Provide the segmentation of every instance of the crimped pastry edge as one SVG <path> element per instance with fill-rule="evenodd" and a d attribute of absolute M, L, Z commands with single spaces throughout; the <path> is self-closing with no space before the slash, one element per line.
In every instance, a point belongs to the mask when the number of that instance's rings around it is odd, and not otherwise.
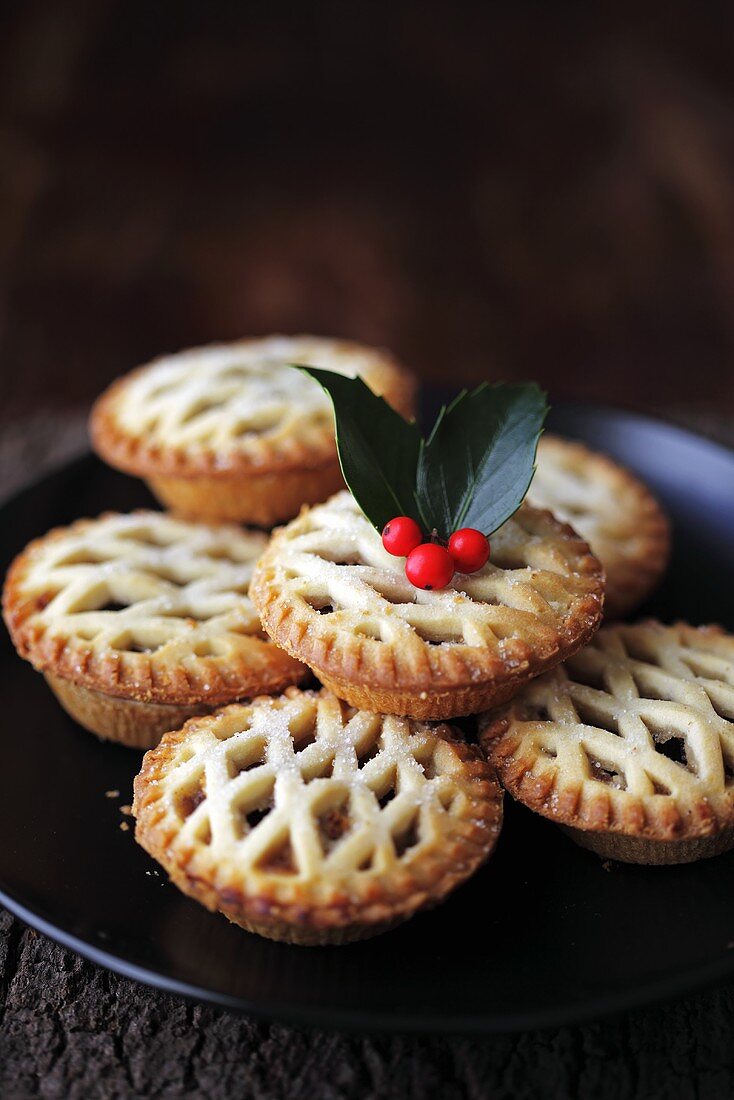
<path fill-rule="evenodd" d="M 536 755 L 514 759 L 505 763 L 493 741 L 503 739 L 511 723 L 507 713 L 513 706 L 509 703 L 494 714 L 486 724 L 480 723 L 480 742 L 504 789 L 516 800 L 535 813 L 571 831 L 574 840 L 608 858 L 623 860 L 636 846 L 620 843 L 623 839 L 639 841 L 646 840 L 654 844 L 676 844 L 693 840 L 714 839 L 729 827 L 717 821 L 705 797 L 682 813 L 670 796 L 654 796 L 665 800 L 666 805 L 653 813 L 646 812 L 643 798 L 637 798 L 626 806 L 621 816 L 611 821 L 613 807 L 610 795 L 604 790 L 594 791 L 593 816 L 575 810 L 581 799 L 581 784 L 564 784 L 561 796 L 551 801 L 547 785 L 531 775 Z M 639 859 L 627 859 L 632 862 L 682 862 L 686 860 Z M 620 839 L 616 846 L 610 838 Z M 652 846 L 649 850 L 651 857 L 655 851 Z"/>
<path fill-rule="evenodd" d="M 418 910 L 434 906 L 475 873 L 493 852 L 503 824 L 503 792 L 478 748 L 458 739 L 449 742 L 468 768 L 465 782 L 481 783 L 485 801 L 473 800 L 473 815 L 459 819 L 464 827 L 449 851 L 445 846 L 430 859 L 423 858 L 418 869 L 400 868 L 400 874 L 369 882 L 369 897 L 351 896 L 335 883 L 328 905 L 315 897 L 307 884 L 293 884 L 293 898 L 289 902 L 266 894 L 249 894 L 231 862 L 221 866 L 213 859 L 209 875 L 196 874 L 189 868 L 194 852 L 175 845 L 176 830 L 167 825 L 157 785 L 176 746 L 184 739 L 192 724 L 203 720 L 194 718 L 180 729 L 165 734 L 158 747 L 147 752 L 134 783 L 133 814 L 136 818 L 135 839 L 164 868 L 176 886 L 211 911 L 219 911 L 235 924 L 271 939 L 302 945 L 342 944 L 377 935 L 412 917 Z M 291 695 L 300 690 L 291 686 L 284 694 Z"/>
<path fill-rule="evenodd" d="M 305 446 L 295 438 L 290 441 L 287 453 L 278 452 L 262 440 L 257 462 L 247 455 L 233 451 L 224 454 L 210 450 L 189 451 L 184 447 L 172 447 L 157 443 L 147 443 L 143 436 L 133 436 L 119 425 L 115 413 L 117 400 L 129 383 L 171 355 L 158 357 L 115 380 L 94 404 L 90 414 L 89 429 L 94 450 L 109 464 L 134 475 L 145 478 L 176 478 L 247 479 L 252 476 L 318 469 L 333 464 L 336 452 L 333 429 L 324 429 L 322 441 L 317 445 Z M 346 340 L 330 340 L 335 349 L 362 355 L 366 350 L 374 359 L 374 366 L 365 380 L 402 415 L 409 418 L 414 414 L 417 381 L 410 371 L 386 350 Z M 249 338 L 226 345 L 211 345 L 183 350 L 179 355 L 224 346 L 234 349 L 261 343 L 263 338 Z M 288 338 L 294 340 L 330 339 L 300 334 Z"/>
<path fill-rule="evenodd" d="M 591 464 L 597 473 L 616 487 L 622 486 L 634 498 L 638 533 L 643 542 L 643 550 L 633 558 L 619 556 L 611 560 L 602 560 L 606 575 L 605 620 L 623 618 L 650 595 L 660 580 L 668 565 L 671 551 L 670 523 L 659 502 L 645 484 L 622 464 L 580 442 L 544 432 L 539 449 L 539 462 L 544 450 L 562 449 L 566 454 L 570 451 L 577 455 L 582 462 Z M 529 501 L 533 503 L 532 484 L 528 494 Z"/>
<path fill-rule="evenodd" d="M 105 651 L 98 655 L 79 639 L 49 636 L 47 631 L 39 635 L 27 623 L 36 608 L 36 603 L 29 607 L 22 594 L 22 585 L 32 552 L 41 544 L 66 537 L 69 531 L 81 529 L 120 513 L 106 512 L 95 518 L 81 518 L 68 525 L 57 527 L 28 543 L 13 561 L 6 576 L 2 594 L 3 617 L 18 654 L 32 664 L 35 669 L 108 696 L 146 703 L 180 706 L 206 706 L 207 710 L 259 694 L 273 694 L 309 679 L 309 670 L 270 641 L 253 637 L 252 642 L 267 648 L 268 668 L 253 669 L 246 660 L 232 661 L 224 677 L 219 668 L 201 657 L 203 682 L 209 683 L 211 690 L 205 691 L 193 684 L 180 667 L 155 669 L 154 656 L 140 653 L 128 654 L 130 670 L 122 680 L 120 656 Z M 145 516 L 148 510 L 141 509 L 127 514 Z"/>
<path fill-rule="evenodd" d="M 521 704 L 521 699 L 515 699 L 478 717 L 479 744 L 503 788 L 516 800 L 535 813 L 560 826 L 578 844 L 606 858 L 627 862 L 656 864 L 681 863 L 716 855 L 734 846 L 734 805 L 730 814 L 721 817 L 704 796 L 689 807 L 679 808 L 673 796 L 653 796 L 661 800 L 659 813 L 645 813 L 643 797 L 626 799 L 627 807 L 623 817 L 612 825 L 602 823 L 603 812 L 602 799 L 606 799 L 608 816 L 611 812 L 611 794 L 603 788 L 595 793 L 593 818 L 576 812 L 581 793 L 578 785 L 565 784 L 563 800 L 549 801 L 550 788 L 530 775 L 537 757 L 529 755 L 516 761 L 514 754 L 520 739 L 502 744 L 512 724 L 514 708 Z M 653 619 L 642 619 L 637 625 L 661 626 L 696 635 L 703 633 L 729 642 L 734 659 L 734 637 L 717 623 L 694 626 L 681 620 L 665 625 Z"/>
<path fill-rule="evenodd" d="M 599 561 L 570 525 L 559 521 L 548 510 L 522 505 L 548 517 L 558 533 L 569 535 L 578 560 L 576 571 L 597 579 L 596 590 L 579 597 L 577 607 L 562 631 L 557 632 L 555 644 L 542 654 L 529 653 L 523 660 L 510 662 L 471 646 L 462 647 L 471 650 L 471 666 L 466 662 L 461 674 L 457 674 L 456 662 L 459 646 L 453 646 L 450 657 L 433 646 L 432 660 L 439 666 L 420 682 L 401 680 L 393 661 L 376 669 L 362 659 L 366 652 L 366 639 L 354 635 L 348 655 L 341 646 L 328 645 L 309 628 L 309 623 L 297 619 L 287 601 L 273 590 L 273 559 L 288 527 L 278 529 L 256 565 L 250 588 L 250 596 L 260 616 L 265 630 L 275 643 L 296 659 L 308 665 L 322 682 L 333 687 L 334 693 L 363 708 L 427 719 L 445 719 L 469 714 L 500 704 L 529 680 L 553 668 L 586 644 L 601 624 L 604 599 L 604 575 Z M 349 670 L 359 668 L 356 676 Z"/>

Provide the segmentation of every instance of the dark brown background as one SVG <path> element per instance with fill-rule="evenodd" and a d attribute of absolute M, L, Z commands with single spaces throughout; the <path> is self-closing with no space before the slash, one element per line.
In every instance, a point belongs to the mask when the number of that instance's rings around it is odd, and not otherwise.
<path fill-rule="evenodd" d="M 537 377 L 560 396 L 590 397 L 694 420 L 725 436 L 734 406 L 734 6 L 717 2 L 630 5 L 414 2 L 222 3 L 115 0 L 5 1 L 0 16 L 0 475 L 4 488 L 79 441 L 80 413 L 111 377 L 160 352 L 199 342 L 276 331 L 309 330 L 387 344 L 427 378 L 455 383 L 489 377 Z M 713 1098 L 734 1096 L 734 988 L 729 987 L 588 1026 L 483 1040 L 420 1040 L 296 1032 L 171 999 L 94 968 L 0 913 L 0 1094 L 4 1097 L 132 1097 L 383 1098 Z"/>
<path fill-rule="evenodd" d="M 0 45 L 0 320 L 1 406 L 6 417 L 37 404 L 85 404 L 116 374 L 157 353 L 200 341 L 278 330 L 342 334 L 387 345 L 430 378 L 538 377 L 558 394 L 598 398 L 636 407 L 734 406 L 734 11 L 725 3 L 658 5 L 477 4 L 369 2 L 137 3 L 120 0 L 33 1 L 6 5 Z"/>

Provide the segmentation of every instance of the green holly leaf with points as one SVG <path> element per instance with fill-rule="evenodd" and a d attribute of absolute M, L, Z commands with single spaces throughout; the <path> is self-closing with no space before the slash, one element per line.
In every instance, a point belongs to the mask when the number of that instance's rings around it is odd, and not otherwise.
<path fill-rule="evenodd" d="M 342 472 L 347 485 L 367 518 L 380 530 L 397 515 L 408 515 L 421 523 L 415 499 L 416 470 L 422 439 L 416 423 L 404 420 L 382 397 L 375 395 L 360 377 L 352 378 L 338 373 L 309 366 L 299 366 L 300 370 L 314 378 L 332 399 L 335 417 L 337 447 Z"/>
<path fill-rule="evenodd" d="M 419 509 L 428 530 L 436 529 L 443 538 L 463 527 L 471 527 L 490 535 L 514 514 L 526 495 L 534 473 L 537 446 L 547 412 L 546 394 L 535 384 L 483 384 L 470 393 L 464 390 L 448 407 L 443 408 L 428 439 L 422 443 L 417 468 L 416 491 Z"/>
<path fill-rule="evenodd" d="M 544 392 L 535 384 L 482 384 L 471 393 L 464 391 L 447 407 L 443 407 L 427 440 L 423 438 L 415 423 L 404 420 L 384 399 L 374 394 L 363 380 L 308 366 L 293 365 L 317 380 L 330 397 L 334 408 L 338 454 L 345 481 L 363 512 L 379 531 L 396 515 L 409 515 L 421 525 L 427 536 L 434 532 L 445 541 L 460 527 L 474 527 L 488 536 L 514 514 L 528 491 L 534 472 L 537 446 L 548 409 Z"/>

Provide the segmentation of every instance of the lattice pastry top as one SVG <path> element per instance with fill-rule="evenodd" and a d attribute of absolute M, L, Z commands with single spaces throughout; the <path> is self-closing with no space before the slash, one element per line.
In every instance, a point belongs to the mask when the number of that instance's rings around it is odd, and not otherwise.
<path fill-rule="evenodd" d="M 540 441 L 537 468 L 529 494 L 531 502 L 549 509 L 559 518 L 571 524 L 590 545 L 601 561 L 606 573 L 605 615 L 609 618 L 623 616 L 647 596 L 665 569 L 669 555 L 669 527 L 665 516 L 656 500 L 645 486 L 620 465 L 580 444 L 545 434 Z"/>
<path fill-rule="evenodd" d="M 3 594 L 3 613 L 17 649 L 37 668 L 110 695 L 159 703 L 222 703 L 263 691 L 278 690 L 303 678 L 307 671 L 272 644 L 265 636 L 247 594 L 254 562 L 267 543 L 266 536 L 231 526 L 209 526 L 177 520 L 162 513 L 141 511 L 128 515 L 111 513 L 54 530 L 29 545 L 10 567 Z"/>
<path fill-rule="evenodd" d="M 274 938 L 307 942 L 358 938 L 411 915 L 417 908 L 437 901 L 474 871 L 493 849 L 501 826 L 501 794 L 478 750 L 460 741 L 451 729 L 351 709 L 326 690 L 304 692 L 292 687 L 280 696 L 234 705 L 205 718 L 191 720 L 181 730 L 165 735 L 159 747 L 147 754 L 135 784 L 136 837 L 184 891 L 241 924 Z"/>
<path fill-rule="evenodd" d="M 560 524 L 549 514 L 526 505 L 493 536 L 491 562 L 471 576 L 457 574 L 449 587 L 439 591 L 417 591 L 405 577 L 403 562 L 385 552 L 380 537 L 345 491 L 305 512 L 275 535 L 254 573 L 251 594 L 269 634 L 286 650 L 311 666 L 322 680 L 353 704 L 420 717 L 442 717 L 473 712 L 482 701 L 508 698 L 521 683 L 562 659 L 589 639 L 601 619 L 603 582 L 599 563 L 570 528 Z"/>
<path fill-rule="evenodd" d="M 716 627 L 664 626 L 654 622 L 603 627 L 589 645 L 556 670 L 527 686 L 506 708 L 482 718 L 482 744 L 503 785 L 518 799 L 546 817 L 584 830 L 607 831 L 660 840 L 705 836 L 734 824 L 734 639 Z"/>
<path fill-rule="evenodd" d="M 158 359 L 117 380 L 100 398 L 92 413 L 91 430 L 96 449 L 113 464 L 140 476 L 212 476 L 318 466 L 335 460 L 333 417 L 330 400 L 315 381 L 286 367 L 291 362 L 313 365 L 344 374 L 358 375 L 406 415 L 412 412 L 414 385 L 412 377 L 388 353 L 359 344 L 308 336 L 288 337 L 277 336 L 193 349 Z"/>

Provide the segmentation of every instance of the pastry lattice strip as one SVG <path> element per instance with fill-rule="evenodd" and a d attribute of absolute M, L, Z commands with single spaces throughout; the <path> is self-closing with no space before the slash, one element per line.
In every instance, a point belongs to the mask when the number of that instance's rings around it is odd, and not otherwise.
<path fill-rule="evenodd" d="M 35 667 L 71 682 L 107 694 L 149 702 L 211 705 L 282 688 L 303 678 L 306 670 L 271 643 L 265 634 L 248 595 L 254 564 L 268 542 L 265 535 L 231 526 L 210 526 L 185 522 L 157 512 L 139 512 L 131 515 L 107 514 L 95 520 L 81 520 L 31 543 L 12 565 L 4 590 L 4 612 L 17 648 Z"/>
<path fill-rule="evenodd" d="M 604 566 L 607 582 L 606 613 L 617 617 L 626 613 L 647 595 L 664 570 L 669 554 L 669 530 L 667 521 L 657 502 L 646 487 L 625 469 L 603 455 L 589 450 L 581 444 L 545 434 L 539 443 L 537 467 L 529 493 L 530 502 L 553 511 L 559 519 L 569 522 L 589 544 Z"/>
<path fill-rule="evenodd" d="M 267 542 L 264 536 L 231 528 L 186 524 L 157 513 L 141 513 L 128 516 L 107 516 L 92 522 L 81 521 L 59 538 L 44 542 L 25 575 L 24 587 L 29 595 L 43 591 L 45 604 L 34 617 L 54 634 L 78 636 L 100 647 L 129 652 L 154 652 L 165 647 L 182 660 L 192 656 L 224 656 L 243 634 L 261 634 L 260 622 L 246 596 L 255 560 Z"/>
<path fill-rule="evenodd" d="M 713 801 L 724 796 L 734 771 L 734 676 L 731 642 L 719 634 L 685 627 L 660 627 L 653 623 L 634 626 L 606 627 L 586 647 L 555 672 L 534 682 L 524 691 L 516 711 L 525 749 L 537 748 L 542 772 L 544 758 L 554 760 L 560 774 L 569 779 L 592 780 L 643 798 L 655 794 L 672 795 L 685 802 L 698 798 L 703 787 Z"/>
<path fill-rule="evenodd" d="M 615 534 L 620 537 L 634 537 L 633 524 L 619 504 L 615 491 L 619 492 L 619 486 L 594 474 L 598 472 L 584 460 L 582 448 L 575 450 L 575 445 L 544 436 L 539 446 L 538 464 L 529 495 L 539 506 L 547 508 L 573 525 L 575 521 L 584 526 L 584 535 L 593 545 L 595 537 Z M 607 462 L 600 456 L 593 456 L 601 462 Z"/>
<path fill-rule="evenodd" d="M 451 774 L 460 764 L 451 748 L 425 726 L 406 719 L 352 711 L 328 692 L 307 695 L 293 692 L 276 699 L 260 699 L 250 707 L 235 705 L 204 721 L 189 723 L 189 734 L 176 750 L 162 785 L 181 822 L 177 845 L 209 848 L 213 857 L 228 854 L 238 865 L 272 874 L 291 874 L 314 880 L 325 871 L 338 876 L 360 871 L 387 872 L 403 860 L 441 842 L 441 818 L 466 812 L 468 798 Z"/>
<path fill-rule="evenodd" d="M 530 644 L 542 642 L 549 627 L 555 627 L 582 587 L 584 580 L 571 574 L 558 544 L 538 527 L 543 515 L 523 509 L 493 536 L 491 560 L 480 574 L 457 576 L 450 587 L 439 591 L 418 591 L 395 566 L 395 559 L 386 553 L 368 520 L 359 511 L 350 495 L 342 492 L 301 519 L 298 532 L 279 542 L 278 566 L 283 570 L 285 592 L 302 600 L 321 613 L 333 615 L 333 623 L 397 646 L 411 646 L 417 642 L 456 643 L 499 650 L 503 638 L 519 636 Z"/>
<path fill-rule="evenodd" d="M 275 341 L 272 351 L 250 354 L 245 350 L 239 355 L 227 348 L 214 348 L 185 353 L 156 365 L 130 382 L 128 394 L 119 414 L 121 423 L 137 433 L 152 433 L 181 446 L 200 445 L 214 448 L 239 443 L 245 438 L 289 432 L 296 420 L 315 417 L 324 425 L 329 425 L 329 404 L 322 391 L 306 378 L 284 369 L 282 359 L 277 356 L 278 345 Z"/>
<path fill-rule="evenodd" d="M 297 430 L 299 447 L 321 446 L 324 431 L 332 432 L 333 416 L 329 400 L 315 381 L 287 367 L 290 362 L 311 363 L 343 374 L 369 373 L 377 354 L 351 345 L 341 350 L 338 344 L 309 337 L 295 338 L 273 338 L 193 349 L 158 361 L 131 376 L 117 402 L 116 415 L 120 425 L 134 437 L 142 435 L 177 448 L 194 448 L 247 450 L 265 440 L 270 445 L 287 447 L 290 436 Z"/>

